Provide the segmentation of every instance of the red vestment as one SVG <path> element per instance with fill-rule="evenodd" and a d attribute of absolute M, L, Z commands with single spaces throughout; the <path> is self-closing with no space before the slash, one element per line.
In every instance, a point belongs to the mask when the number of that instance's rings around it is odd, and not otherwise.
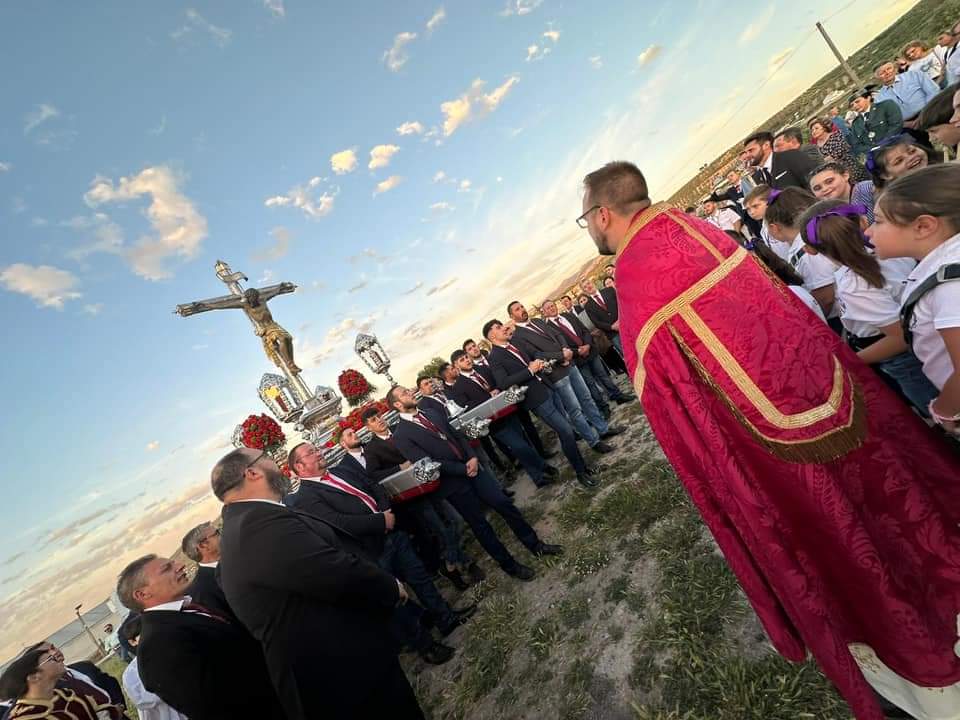
<path fill-rule="evenodd" d="M 777 650 L 790 661 L 803 661 L 807 647 L 861 720 L 882 720 L 883 716 L 847 645 L 868 644 L 891 670 L 920 686 L 941 687 L 960 681 L 960 660 L 954 652 L 960 603 L 960 461 L 808 308 L 722 231 L 676 210 L 657 205 L 638 214 L 619 249 L 616 270 L 620 331 L 627 363 L 652 430 L 725 555 Z"/>

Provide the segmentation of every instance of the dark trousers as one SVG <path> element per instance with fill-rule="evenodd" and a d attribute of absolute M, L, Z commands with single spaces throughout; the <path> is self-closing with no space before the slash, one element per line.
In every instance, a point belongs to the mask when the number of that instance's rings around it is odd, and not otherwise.
<path fill-rule="evenodd" d="M 547 454 L 539 434 L 530 414 L 525 408 L 518 407 L 516 415 L 523 429 L 524 434 L 531 445 L 541 457 L 545 458 Z"/>
<path fill-rule="evenodd" d="M 611 377 L 607 369 L 598 354 L 594 353 L 585 365 L 580 367 L 581 373 L 586 381 L 588 373 L 594 380 L 606 393 L 611 400 L 624 400 L 630 398 L 616 384 Z"/>
<path fill-rule="evenodd" d="M 499 472 L 506 472 L 512 469 L 508 466 L 509 460 L 505 462 L 500 457 L 497 451 L 492 438 L 488 435 L 480 438 L 481 446 L 494 467 Z"/>
<path fill-rule="evenodd" d="M 552 396 L 553 391 L 551 390 L 551 398 L 535 408 L 534 412 L 550 427 L 556 432 L 560 441 L 562 451 L 578 475 L 586 472 L 586 464 L 577 446 L 575 433 L 567 418 L 558 407 Z"/>
<path fill-rule="evenodd" d="M 381 568 L 411 586 L 423 606 L 433 614 L 441 626 L 453 621 L 452 609 L 436 588 L 430 574 L 414 550 L 410 537 L 404 532 L 400 531 L 387 534 L 384 550 L 378 561 Z"/>
<path fill-rule="evenodd" d="M 527 548 L 532 550 L 540 543 L 536 533 L 510 499 L 505 495 L 494 477 L 488 471 L 481 467 L 477 476 L 469 479 L 462 489 L 450 495 L 447 499 L 470 527 L 482 547 L 504 570 L 510 571 L 517 566 L 517 562 L 500 540 L 485 516 L 485 508 L 489 507 L 500 515 L 516 536 Z"/>
<path fill-rule="evenodd" d="M 543 482 L 544 460 L 525 438 L 522 426 L 515 413 L 496 421 L 492 427 L 494 436 L 503 442 L 520 461 L 525 470 L 535 485 L 540 486 Z"/>

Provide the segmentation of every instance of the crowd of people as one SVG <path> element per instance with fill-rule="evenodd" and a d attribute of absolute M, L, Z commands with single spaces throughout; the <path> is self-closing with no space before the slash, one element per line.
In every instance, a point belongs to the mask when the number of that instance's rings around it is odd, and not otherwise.
<path fill-rule="evenodd" d="M 617 381 L 631 366 L 638 394 L 660 381 L 644 367 L 644 351 L 670 314 L 661 309 L 621 338 L 620 303 L 641 304 L 640 296 L 619 293 L 619 262 L 606 265 L 601 278 L 583 277 L 574 293 L 543 300 L 534 316 L 517 300 L 482 325 L 482 343 L 467 338 L 433 374 L 418 377 L 414 387 L 393 386 L 383 400 L 400 418 L 392 428 L 376 408 L 361 415 L 371 438 L 364 444 L 351 428 L 339 435 L 343 458 L 329 467 L 323 451 L 305 441 L 289 449 L 287 464 L 300 482 L 293 487 L 269 453 L 242 447 L 227 454 L 211 469 L 211 490 L 223 504 L 221 523 L 203 523 L 185 534 L 181 551 L 198 566 L 194 577 L 181 562 L 148 553 L 125 566 L 117 581 L 117 596 L 131 612 L 118 631 L 120 645 L 132 655 L 122 683 L 143 720 L 352 717 L 420 718 L 424 716 L 398 659 L 399 651 L 415 652 L 427 666 L 445 664 L 457 651 L 449 638 L 474 615 L 475 602 L 451 603 L 437 586 L 441 575 L 460 593 L 486 576 L 464 547 L 467 531 L 505 575 L 527 583 L 537 572 L 509 549 L 487 516 L 496 513 L 530 557 L 559 556 L 565 549 L 541 536 L 514 502 L 510 486 L 520 469 L 537 489 L 560 482 L 562 462 L 581 489 L 592 492 L 601 482 L 595 458 L 611 453 L 624 428 L 612 422 L 612 406 L 640 400 Z M 930 435 L 960 435 L 960 255 L 960 163 L 946 162 L 934 142 L 955 153 L 960 136 L 959 23 L 941 35 L 933 51 L 918 41 L 905 46 L 902 59 L 877 66 L 878 85 L 850 97 L 852 118 L 835 111 L 808 122 L 809 144 L 800 128 L 754 133 L 743 143 L 742 167 L 728 172 L 729 188 L 686 214 L 651 208 L 642 174 L 629 163 L 614 163 L 588 176 L 579 227 L 588 229 L 602 253 L 621 255 L 632 237 L 665 216 L 711 261 L 724 261 L 706 278 L 731 269 L 749 252 L 766 274 L 764 292 L 786 292 L 802 301 L 803 313 L 787 305 L 776 310 L 799 334 L 821 339 L 827 326 L 928 425 Z M 116 682 L 87 663 L 66 666 L 59 648 L 43 641 L 26 648 L 0 675 L 0 696 L 11 701 L 9 718 L 124 719 L 127 707 Z M 723 500 L 707 500 L 706 480 L 690 474 L 707 454 L 678 444 L 682 432 L 653 417 L 650 422 L 769 629 L 788 616 L 800 628 L 810 621 L 799 608 L 787 608 L 775 623 L 750 573 L 766 572 L 766 560 L 745 570 L 744 553 L 715 516 Z M 847 402 L 851 419 L 827 449 L 815 446 L 821 437 L 776 441 L 752 424 L 715 379 L 707 382 L 769 454 L 799 465 L 831 462 L 863 444 L 864 418 L 856 419 L 859 395 L 841 390 L 852 355 L 837 364 L 833 382 L 841 393 L 827 403 L 835 414 Z M 436 490 L 402 503 L 393 503 L 380 482 L 426 457 L 440 464 Z M 522 401 L 493 417 L 488 436 L 473 441 L 453 428 L 453 418 L 516 386 L 526 388 Z M 663 306 L 678 314 L 725 368 L 734 366 L 684 294 Z M 677 388 L 712 373 L 677 326 L 670 325 L 671 346 L 661 346 L 664 359 L 679 348 L 690 364 Z M 771 410 L 742 374 L 732 373 L 735 385 L 772 426 L 793 431 L 804 426 Z M 854 706 L 870 710 L 822 645 L 813 652 Z M 732 255 L 706 233 L 737 241 Z M 667 278 L 676 258 L 657 255 Z M 643 302 L 655 302 L 653 287 L 645 284 Z M 710 290 L 702 278 L 685 293 Z M 560 453 L 540 434 L 555 433 Z M 684 412 L 709 406 L 684 400 Z M 675 389 L 669 380 L 659 390 L 663 398 Z M 924 438 L 912 447 L 917 454 L 927 452 Z M 743 465 L 762 461 L 745 453 Z"/>

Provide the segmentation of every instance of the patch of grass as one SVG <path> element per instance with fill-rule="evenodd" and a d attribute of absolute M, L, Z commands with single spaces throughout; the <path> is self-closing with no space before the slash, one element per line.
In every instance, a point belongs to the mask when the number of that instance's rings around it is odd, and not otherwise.
<path fill-rule="evenodd" d="M 122 679 L 122 675 L 128 665 L 117 654 L 113 654 L 98 664 L 99 669 L 115 678 L 120 685 L 128 708 L 127 715 L 133 720 L 139 720 L 139 713 L 123 687 Z"/>
<path fill-rule="evenodd" d="M 575 629 L 583 625 L 590 618 L 590 598 L 585 593 L 579 592 L 574 592 L 566 597 L 560 604 L 558 611 L 558 615 L 561 623 L 568 629 Z"/>
<path fill-rule="evenodd" d="M 642 616 L 646 609 L 647 602 L 646 597 L 641 590 L 635 590 L 628 593 L 625 599 L 628 607 L 635 615 Z"/>
<path fill-rule="evenodd" d="M 594 700 L 589 691 L 595 676 L 592 658 L 581 658 L 574 660 L 564 675 L 562 689 L 562 696 L 559 711 L 559 717 L 563 720 L 576 720 L 585 716 L 593 705 Z"/>
<path fill-rule="evenodd" d="M 466 637 L 459 655 L 464 659 L 459 681 L 454 687 L 454 709 L 457 717 L 466 717 L 471 705 L 497 687 L 509 666 L 509 660 L 517 646 L 527 632 L 528 609 L 524 600 L 518 593 L 488 596 L 466 628 Z"/>
<path fill-rule="evenodd" d="M 609 564 L 612 558 L 610 546 L 600 538 L 590 537 L 576 540 L 567 546 L 567 550 L 563 558 L 563 564 L 572 574 L 571 580 L 575 581 L 580 580 L 601 570 Z"/>
<path fill-rule="evenodd" d="M 519 692 L 517 688 L 511 684 L 503 685 L 496 699 L 496 703 L 498 707 L 504 710 L 508 710 L 516 706 L 519 701 Z"/>
<path fill-rule="evenodd" d="M 608 635 L 613 643 L 617 643 L 623 638 L 625 633 L 624 628 L 620 625 L 613 625 L 608 628 Z"/>
<path fill-rule="evenodd" d="M 632 688 L 641 690 L 648 693 L 653 687 L 657 674 L 656 662 L 654 656 L 642 650 L 642 646 L 639 645 L 633 656 L 633 664 L 631 672 L 629 676 L 629 683 Z"/>
<path fill-rule="evenodd" d="M 604 591 L 604 599 L 609 603 L 618 603 L 626 599 L 629 593 L 629 586 L 630 580 L 628 576 L 622 575 L 612 580 L 607 586 Z"/>
<path fill-rule="evenodd" d="M 530 628 L 527 647 L 534 658 L 539 661 L 547 659 L 563 633 L 561 628 L 559 619 L 554 615 L 547 615 L 536 621 Z"/>

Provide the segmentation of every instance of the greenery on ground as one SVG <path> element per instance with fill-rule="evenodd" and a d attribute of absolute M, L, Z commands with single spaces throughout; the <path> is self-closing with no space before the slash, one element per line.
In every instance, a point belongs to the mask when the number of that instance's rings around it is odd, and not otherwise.
<path fill-rule="evenodd" d="M 533 560 L 495 517 L 493 522 L 513 553 L 537 569 L 535 581 L 523 584 L 505 576 L 483 558 L 489 579 L 470 591 L 481 603 L 475 618 L 450 638 L 458 654 L 445 666 L 429 667 L 406 656 L 407 669 L 429 718 L 439 719 L 525 718 L 631 720 L 839 720 L 851 717 L 846 705 L 813 664 L 794 665 L 781 659 L 769 646 L 754 615 L 702 521 L 656 445 L 638 405 L 619 407 L 616 419 L 631 429 L 619 439 L 617 453 L 605 457 L 601 488 L 589 493 L 568 480 L 550 489 L 534 492 L 524 478 L 514 486 L 521 509 L 538 518 L 537 530 L 547 541 L 563 543 L 567 552 L 560 558 Z"/>
<path fill-rule="evenodd" d="M 115 678 L 123 689 L 122 674 L 128 665 L 122 661 L 117 654 L 113 654 L 98 664 L 101 670 Z M 131 702 L 124 688 L 124 695 L 127 705 L 126 715 L 132 720 L 139 720 L 139 715 L 136 706 Z"/>

